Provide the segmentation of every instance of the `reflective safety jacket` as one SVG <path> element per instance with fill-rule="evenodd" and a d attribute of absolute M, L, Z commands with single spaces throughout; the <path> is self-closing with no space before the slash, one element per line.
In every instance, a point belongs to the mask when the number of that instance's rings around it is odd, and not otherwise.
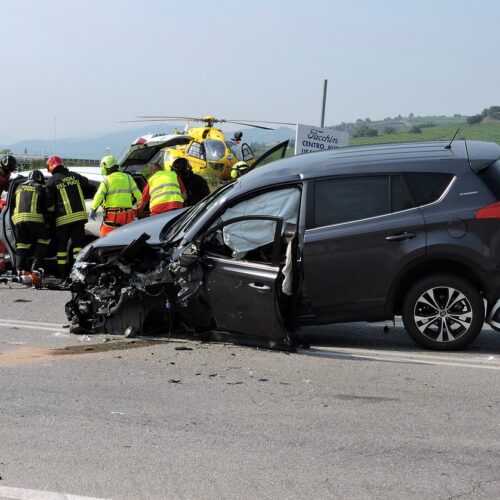
<path fill-rule="evenodd" d="M 113 172 L 104 178 L 99 187 L 95 195 L 90 209 L 94 211 L 102 204 L 104 208 L 117 208 L 130 209 L 135 204 L 141 201 L 142 195 L 134 180 L 130 175 L 123 172 Z"/>
<path fill-rule="evenodd" d="M 65 167 L 57 167 L 55 171 L 48 180 L 46 186 L 48 198 L 48 209 L 49 213 L 53 213 L 55 217 L 56 227 L 81 221 L 85 222 L 88 220 L 82 187 L 83 189 L 89 181 L 78 173 L 68 171 Z"/>
<path fill-rule="evenodd" d="M 47 210 L 47 198 L 45 190 L 43 186 L 37 183 L 30 181 L 26 181 L 16 188 L 12 205 L 12 222 L 16 225 L 25 222 L 37 222 L 44 223 Z"/>
<path fill-rule="evenodd" d="M 151 212 L 156 205 L 171 202 L 178 202 L 182 204 L 184 200 L 181 193 L 181 188 L 177 177 L 177 173 L 172 171 L 159 171 L 149 178 L 148 182 L 149 186 L 150 206 Z"/>

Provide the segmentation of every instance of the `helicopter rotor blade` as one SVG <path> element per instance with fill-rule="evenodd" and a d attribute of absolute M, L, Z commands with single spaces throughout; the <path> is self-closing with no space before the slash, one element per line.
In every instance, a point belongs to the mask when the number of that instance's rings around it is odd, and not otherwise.
<path fill-rule="evenodd" d="M 269 127 L 253 124 L 240 122 L 229 120 L 223 120 L 223 122 L 228 123 L 236 124 L 250 127 L 267 130 L 274 130 L 274 129 Z"/>
<path fill-rule="evenodd" d="M 164 122 L 169 121 L 171 120 L 159 119 L 136 119 L 132 120 L 123 120 L 116 122 L 119 123 L 143 123 L 160 122 Z"/>
<path fill-rule="evenodd" d="M 225 120 L 228 122 L 232 122 L 236 123 L 238 121 L 246 122 L 251 123 L 263 123 L 270 124 L 285 125 L 296 126 L 296 123 L 288 122 L 269 121 L 257 120 L 246 120 L 242 119 L 240 120 Z"/>
<path fill-rule="evenodd" d="M 135 118 L 142 119 L 146 119 L 155 120 L 160 119 L 164 121 L 175 120 L 181 120 L 186 121 L 184 120 L 193 121 L 207 121 L 202 118 L 198 118 L 182 116 L 174 116 L 152 115 L 146 115 L 144 116 L 138 116 Z"/>

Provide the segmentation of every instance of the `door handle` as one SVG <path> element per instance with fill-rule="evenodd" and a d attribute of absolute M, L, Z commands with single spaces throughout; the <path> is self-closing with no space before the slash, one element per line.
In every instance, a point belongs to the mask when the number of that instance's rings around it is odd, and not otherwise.
<path fill-rule="evenodd" d="M 270 290 L 271 289 L 270 286 L 259 283 L 249 283 L 249 287 L 253 288 L 260 292 L 266 292 Z"/>
<path fill-rule="evenodd" d="M 416 237 L 417 235 L 416 233 L 410 232 L 404 232 L 399 234 L 388 236 L 385 239 L 388 241 L 403 241 L 411 239 Z"/>

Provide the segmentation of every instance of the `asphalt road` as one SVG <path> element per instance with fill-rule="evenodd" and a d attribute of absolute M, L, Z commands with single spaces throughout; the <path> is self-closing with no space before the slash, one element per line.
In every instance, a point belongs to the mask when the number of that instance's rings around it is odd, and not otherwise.
<path fill-rule="evenodd" d="M 65 328 L 64 304 L 68 293 L 0 286 L 0 498 L 78 498 L 71 495 L 104 498 L 358 498 L 500 498 L 500 335 L 487 329 L 466 352 L 439 353 L 418 349 L 398 325 L 385 333 L 382 325 L 355 324 L 311 329 L 308 337 L 313 347 L 294 354 L 220 344 L 161 340 L 155 343 L 100 336 L 72 336 Z"/>

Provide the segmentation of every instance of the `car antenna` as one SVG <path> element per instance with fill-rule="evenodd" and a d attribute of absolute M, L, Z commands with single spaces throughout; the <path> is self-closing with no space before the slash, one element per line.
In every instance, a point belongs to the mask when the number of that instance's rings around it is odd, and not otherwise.
<path fill-rule="evenodd" d="M 450 150 L 451 148 L 452 143 L 456 137 L 457 135 L 460 130 L 460 128 L 458 128 L 453 136 L 451 140 L 447 146 L 445 146 L 445 150 L 446 149 Z"/>

